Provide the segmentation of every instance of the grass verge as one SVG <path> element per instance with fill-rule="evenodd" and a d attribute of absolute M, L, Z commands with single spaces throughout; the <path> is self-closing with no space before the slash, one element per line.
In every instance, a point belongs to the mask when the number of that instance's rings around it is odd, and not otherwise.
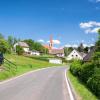
<path fill-rule="evenodd" d="M 11 64 L 6 64 L 9 62 L 5 61 L 3 67 L 4 65 L 5 70 L 0 72 L 0 81 L 7 79 L 12 77 L 17 76 L 29 71 L 38 69 L 43 68 L 51 67 L 56 66 L 61 66 L 59 65 L 51 64 L 47 61 L 46 60 L 44 61 L 37 58 L 37 59 L 25 57 L 23 56 L 14 55 L 10 54 L 6 54 L 5 57 L 6 58 L 10 61 L 17 65 L 17 69 L 15 68 L 16 67 Z"/>
<path fill-rule="evenodd" d="M 91 90 L 90 92 L 87 87 L 83 84 L 80 82 L 78 78 L 72 75 L 70 71 L 67 72 L 69 73 L 67 73 L 72 85 L 72 86 L 76 92 L 77 96 L 77 100 L 98 100 L 96 96 L 92 93 L 91 94 Z"/>

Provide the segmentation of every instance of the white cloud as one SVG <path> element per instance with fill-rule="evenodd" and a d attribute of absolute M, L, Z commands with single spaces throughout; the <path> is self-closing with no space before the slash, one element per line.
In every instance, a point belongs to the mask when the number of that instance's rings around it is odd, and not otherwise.
<path fill-rule="evenodd" d="M 85 33 L 89 34 L 87 33 L 97 33 L 100 28 L 100 27 L 96 27 L 96 28 L 91 29 L 87 29 L 86 28 Z"/>
<path fill-rule="evenodd" d="M 71 47 L 76 48 L 80 45 L 76 44 L 70 45 L 71 44 L 67 44 L 63 47 L 69 47 L 67 48 Z M 90 47 L 95 45 L 91 43 L 92 44 L 87 44 L 83 43 L 84 48 L 86 47 Z"/>
<path fill-rule="evenodd" d="M 79 45 L 75 44 L 71 46 L 74 48 L 77 48 L 78 46 Z"/>
<path fill-rule="evenodd" d="M 69 47 L 67 48 L 71 47 L 76 48 L 79 46 L 77 44 L 69 45 L 71 44 L 67 44 L 63 47 Z"/>
<path fill-rule="evenodd" d="M 89 23 L 80 23 L 80 27 L 83 28 L 89 28 L 93 26 Z"/>
<path fill-rule="evenodd" d="M 72 47 L 72 45 L 68 44 L 66 44 L 65 47 Z"/>
<path fill-rule="evenodd" d="M 95 3 L 99 3 L 100 1 L 100 0 L 89 0 L 89 2 Z"/>
<path fill-rule="evenodd" d="M 96 27 L 100 27 L 100 22 L 92 21 L 87 22 L 83 23 L 84 22 L 80 23 L 80 27 L 83 28 L 89 28 Z"/>
<path fill-rule="evenodd" d="M 90 46 L 96 46 L 94 44 L 90 44 Z"/>
<path fill-rule="evenodd" d="M 83 47 L 88 47 L 90 45 L 86 44 L 83 44 Z"/>
<path fill-rule="evenodd" d="M 92 44 L 83 44 L 84 47 L 90 47 L 95 45 L 91 43 Z"/>
<path fill-rule="evenodd" d="M 100 0 L 96 0 L 97 3 L 100 2 Z"/>
<path fill-rule="evenodd" d="M 90 22 L 84 22 L 80 23 L 80 28 L 84 29 L 85 33 L 88 33 L 86 34 L 91 33 L 97 33 L 98 29 L 100 29 L 100 22 L 92 21 L 88 21 Z"/>
<path fill-rule="evenodd" d="M 39 40 L 37 41 L 43 43 L 45 42 L 43 39 L 41 39 Z"/>
<path fill-rule="evenodd" d="M 53 44 L 60 44 L 62 43 L 58 40 L 53 40 Z M 49 43 L 50 43 L 50 41 L 46 41 Z"/>

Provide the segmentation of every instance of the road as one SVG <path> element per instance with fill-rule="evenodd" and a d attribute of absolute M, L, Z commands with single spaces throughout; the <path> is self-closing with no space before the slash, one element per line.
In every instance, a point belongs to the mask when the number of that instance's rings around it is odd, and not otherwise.
<path fill-rule="evenodd" d="M 66 67 L 52 67 L 54 68 L 49 68 L 41 70 L 34 72 L 29 73 L 22 76 L 14 79 L 10 81 L 6 82 L 0 84 L 0 100 L 70 100 L 70 98 L 67 85 L 66 84 L 65 73 Z"/>

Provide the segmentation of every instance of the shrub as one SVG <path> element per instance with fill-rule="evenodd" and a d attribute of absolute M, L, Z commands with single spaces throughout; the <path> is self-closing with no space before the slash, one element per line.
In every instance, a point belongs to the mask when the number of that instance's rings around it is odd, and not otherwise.
<path fill-rule="evenodd" d="M 70 70 L 72 73 L 73 74 L 77 76 L 79 76 L 80 71 L 81 67 L 81 61 L 77 60 L 74 60 L 70 66 Z"/>
<path fill-rule="evenodd" d="M 93 56 L 93 63 L 99 67 L 100 69 L 100 52 L 95 52 Z"/>
<path fill-rule="evenodd" d="M 81 68 L 80 72 L 79 77 L 82 81 L 86 83 L 89 78 L 91 77 L 94 72 L 94 64 L 90 63 L 84 63 Z"/>
<path fill-rule="evenodd" d="M 95 73 L 91 76 L 93 77 L 90 77 L 87 83 L 88 87 L 100 98 L 100 68 L 96 68 L 95 71 Z"/>
<path fill-rule="evenodd" d="M 16 45 L 16 52 L 18 55 L 22 55 L 24 52 L 23 48 L 22 47 L 18 45 L 17 47 Z"/>
<path fill-rule="evenodd" d="M 0 39 L 0 52 L 5 53 L 10 53 L 10 47 L 7 41 L 3 39 Z"/>

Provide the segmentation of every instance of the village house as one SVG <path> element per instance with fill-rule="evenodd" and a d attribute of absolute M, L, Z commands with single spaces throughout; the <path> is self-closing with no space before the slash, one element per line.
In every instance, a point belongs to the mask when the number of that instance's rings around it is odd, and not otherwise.
<path fill-rule="evenodd" d="M 18 46 L 18 45 L 22 47 L 25 53 L 29 53 L 29 47 L 27 43 L 23 42 L 16 42 L 18 43 L 14 44 L 14 49 L 16 53 L 16 46 Z"/>
<path fill-rule="evenodd" d="M 30 55 L 34 55 L 39 56 L 40 54 L 40 52 L 35 50 L 34 51 L 30 51 L 29 48 L 28 44 L 24 42 L 19 42 L 15 44 L 14 45 L 14 49 L 16 53 L 16 46 L 18 45 L 22 47 L 24 51 L 24 53 Z"/>
<path fill-rule="evenodd" d="M 83 59 L 84 62 L 88 62 L 92 60 L 91 59 L 95 50 L 95 48 L 91 49 L 90 50 L 88 53 Z"/>
<path fill-rule="evenodd" d="M 70 60 L 75 59 L 83 60 L 83 58 L 87 55 L 83 52 L 78 52 L 78 51 L 74 49 L 66 58 L 66 60 Z"/>
<path fill-rule="evenodd" d="M 64 57 L 64 49 L 51 49 L 53 50 L 49 50 L 49 54 L 54 55 L 58 57 Z"/>

